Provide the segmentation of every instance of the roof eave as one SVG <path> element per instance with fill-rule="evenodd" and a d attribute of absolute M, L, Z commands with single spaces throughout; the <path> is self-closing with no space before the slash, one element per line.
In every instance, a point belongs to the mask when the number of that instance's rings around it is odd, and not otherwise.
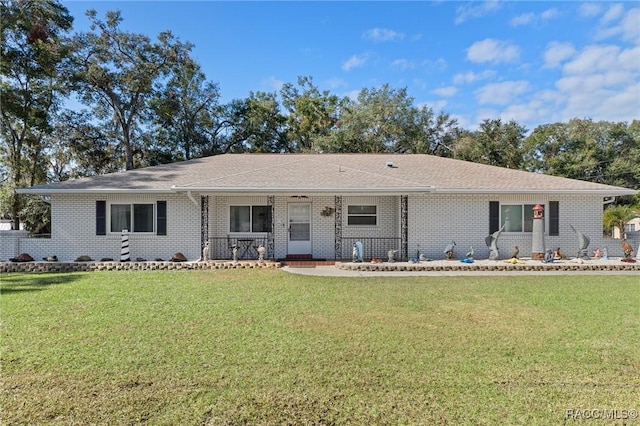
<path fill-rule="evenodd" d="M 54 188 L 56 189 L 48 188 L 21 188 L 16 189 L 16 193 L 21 194 L 49 195 L 58 194 L 128 194 L 132 193 L 139 194 L 148 194 L 169 193 L 173 192 L 169 189 L 138 189 L 134 188 L 118 189 L 107 188 L 87 189 L 68 189 Z"/>
<path fill-rule="evenodd" d="M 433 186 L 415 187 L 366 188 L 368 187 L 354 188 L 297 188 L 271 187 L 267 188 L 245 187 L 177 187 L 175 186 L 170 189 L 175 192 L 193 192 L 204 193 L 208 192 L 221 193 L 264 194 L 312 194 L 316 195 L 323 194 L 351 194 L 356 193 L 363 194 L 394 194 L 417 193 L 429 193 L 435 190 Z"/>
<path fill-rule="evenodd" d="M 520 190 L 498 189 L 459 189 L 436 189 L 432 192 L 447 194 L 445 193 L 460 194 L 548 194 L 550 193 L 568 195 L 586 195 L 613 196 L 634 195 L 638 193 L 638 191 L 623 188 L 610 190 L 606 189 L 528 189 Z"/>

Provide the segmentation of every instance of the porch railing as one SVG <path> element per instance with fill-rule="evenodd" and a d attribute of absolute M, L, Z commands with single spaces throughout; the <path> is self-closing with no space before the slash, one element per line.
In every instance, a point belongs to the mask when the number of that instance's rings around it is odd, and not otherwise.
<path fill-rule="evenodd" d="M 379 258 L 385 261 L 388 259 L 388 250 L 399 250 L 396 256 L 396 260 L 402 260 L 401 245 L 401 238 L 390 238 L 368 237 L 361 238 L 357 237 L 342 237 L 342 259 L 352 259 L 353 246 L 356 241 L 360 241 L 362 243 L 363 251 L 363 261 L 369 261 L 373 258 Z"/>
<path fill-rule="evenodd" d="M 209 237 L 209 257 L 214 260 L 229 260 L 233 259 L 233 247 L 237 245 L 238 249 L 237 256 L 238 260 L 257 260 L 259 255 L 257 250 L 260 245 L 267 247 L 267 237 L 239 236 L 233 237 Z M 274 254 L 267 251 L 265 258 L 270 259 L 274 259 Z"/>

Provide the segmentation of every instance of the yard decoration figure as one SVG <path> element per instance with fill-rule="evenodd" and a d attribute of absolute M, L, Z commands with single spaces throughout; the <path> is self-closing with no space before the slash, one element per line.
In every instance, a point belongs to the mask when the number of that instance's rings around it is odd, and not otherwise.
<path fill-rule="evenodd" d="M 602 253 L 600 249 L 598 248 L 596 248 L 593 253 L 593 256 L 597 259 L 602 257 Z"/>
<path fill-rule="evenodd" d="M 505 228 L 504 224 L 499 230 L 490 235 L 485 238 L 486 246 L 490 247 L 490 251 L 489 260 L 499 260 L 499 252 L 497 244 L 499 237 Z"/>
<path fill-rule="evenodd" d="M 266 249 L 263 244 L 260 244 L 258 248 L 257 247 L 258 257 L 258 261 L 259 263 L 263 263 L 264 262 L 264 258 L 266 251 Z"/>
<path fill-rule="evenodd" d="M 589 259 L 587 249 L 589 245 L 590 241 L 589 237 L 585 236 L 585 235 L 578 231 L 570 224 L 571 229 L 576 233 L 578 239 L 578 243 L 579 249 L 578 247 L 577 257 L 587 260 Z"/>
<path fill-rule="evenodd" d="M 388 251 L 388 262 L 391 263 L 395 262 L 395 256 L 399 251 L 400 250 L 396 250 L 392 249 Z"/>
<path fill-rule="evenodd" d="M 451 243 L 447 245 L 445 249 L 444 248 L 444 253 L 447 260 L 452 260 L 454 256 L 454 248 L 456 245 L 455 241 L 451 241 Z"/>
<path fill-rule="evenodd" d="M 204 261 L 206 262 L 210 260 L 209 255 L 209 243 L 207 240 L 204 245 L 202 256 L 202 261 Z"/>
<path fill-rule="evenodd" d="M 235 243 L 232 247 L 232 252 L 233 262 L 236 263 L 238 262 L 238 247 Z"/>
<path fill-rule="evenodd" d="M 554 259 L 554 255 L 552 250 L 551 249 L 547 249 L 545 254 L 544 261 L 546 263 L 552 263 Z"/>
<path fill-rule="evenodd" d="M 567 258 L 567 257 L 563 252 L 562 254 L 561 250 L 559 246 L 555 251 L 554 249 L 554 260 L 566 260 Z"/>
<path fill-rule="evenodd" d="M 468 259 L 473 259 L 474 257 L 475 251 L 473 247 L 474 246 L 470 246 L 470 251 L 466 253 L 465 257 Z"/>
<path fill-rule="evenodd" d="M 632 249 L 631 243 L 630 245 L 625 237 L 621 242 L 621 247 L 622 247 L 625 258 L 630 258 L 633 252 L 633 247 Z"/>
<path fill-rule="evenodd" d="M 121 254 L 120 261 L 122 262 L 126 262 L 130 261 L 130 260 L 129 237 L 127 229 L 123 229 L 121 235 Z"/>
<path fill-rule="evenodd" d="M 362 242 L 358 241 L 355 241 L 353 245 L 352 258 L 352 262 L 356 263 L 356 262 L 360 263 L 363 262 L 363 249 Z"/>
<path fill-rule="evenodd" d="M 609 260 L 608 253 L 608 248 L 605 246 L 604 245 L 602 252 L 602 259 L 605 260 Z"/>

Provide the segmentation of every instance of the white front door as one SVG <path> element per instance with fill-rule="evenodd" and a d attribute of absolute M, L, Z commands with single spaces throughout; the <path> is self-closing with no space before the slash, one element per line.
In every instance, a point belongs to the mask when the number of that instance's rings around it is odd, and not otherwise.
<path fill-rule="evenodd" d="M 288 206 L 289 229 L 288 248 L 288 254 L 311 254 L 311 205 L 308 203 L 293 203 Z"/>

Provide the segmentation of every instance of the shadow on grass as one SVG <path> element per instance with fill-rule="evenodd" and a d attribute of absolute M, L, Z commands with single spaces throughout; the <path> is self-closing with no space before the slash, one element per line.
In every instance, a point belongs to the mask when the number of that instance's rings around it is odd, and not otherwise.
<path fill-rule="evenodd" d="M 78 274 L 56 274 L 54 275 L 24 274 L 12 276 L 0 276 L 0 294 L 5 295 L 7 294 L 40 291 L 44 290 L 53 285 L 66 284 L 78 280 L 82 276 Z"/>

